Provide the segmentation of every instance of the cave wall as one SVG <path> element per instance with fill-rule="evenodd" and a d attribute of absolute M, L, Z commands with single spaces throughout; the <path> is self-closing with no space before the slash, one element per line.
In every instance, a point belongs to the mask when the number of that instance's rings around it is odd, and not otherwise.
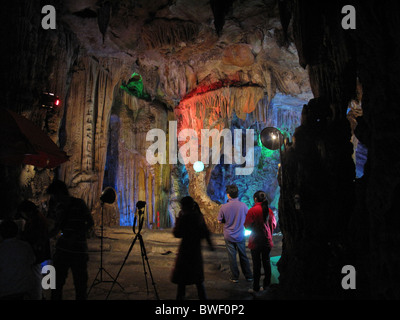
<path fill-rule="evenodd" d="M 279 213 L 280 226 L 284 236 L 282 257 L 279 264 L 281 293 L 288 297 L 345 297 L 400 298 L 399 206 L 396 200 L 399 193 L 399 81 L 399 2 L 390 0 L 383 3 L 371 0 L 331 1 L 304 0 L 264 1 L 188 1 L 113 1 L 111 7 L 99 7 L 96 1 L 47 1 L 57 8 L 57 30 L 41 29 L 41 2 L 16 0 L 7 4 L 7 10 L 1 10 L 2 65 L 1 69 L 0 104 L 26 116 L 47 132 L 72 158 L 59 169 L 51 170 L 20 166 L 0 166 L 2 211 L 11 216 L 20 200 L 27 197 L 39 204 L 43 201 L 45 189 L 54 177 L 65 180 L 73 194 L 83 198 L 92 209 L 98 224 L 99 195 L 103 188 L 111 126 L 130 119 L 129 115 L 118 115 L 112 111 L 119 82 L 135 71 L 142 75 L 145 88 L 153 101 L 158 101 L 169 110 L 167 120 L 177 120 L 182 128 L 192 126 L 196 129 L 218 127 L 217 111 L 224 112 L 221 119 L 230 125 L 234 114 L 244 122 L 250 112 L 258 119 L 257 98 L 268 97 L 267 105 L 277 92 L 307 99 L 311 92 L 317 99 L 305 105 L 301 123 L 284 158 Z M 198 175 L 180 165 L 163 169 L 158 173 L 144 165 L 135 138 L 124 131 L 132 152 L 114 157 L 124 166 L 115 167 L 118 176 L 128 168 L 127 182 L 144 186 L 146 200 L 151 194 L 163 200 L 165 226 L 178 208 L 177 201 L 181 195 L 191 194 L 204 206 L 210 227 L 219 206 L 210 200 L 206 188 L 213 168 Z M 355 176 L 352 134 L 356 132 L 368 156 L 362 176 Z M 340 285 L 341 267 L 346 264 L 353 264 L 357 271 L 358 290 L 344 292 Z M 62 107 L 51 112 L 39 106 L 39 95 L 44 90 L 55 91 L 62 99 Z M 355 99 L 357 80 L 362 88 L 362 119 L 355 117 L 356 127 L 347 120 L 349 103 Z M 356 7 L 357 25 L 356 30 L 343 30 L 341 8 L 349 3 Z M 109 208 L 108 220 L 111 225 L 119 219 L 116 212 L 136 199 L 133 191 L 125 193 L 120 207 Z M 145 102 L 129 101 L 127 111 L 132 112 L 143 103 L 144 108 L 155 108 Z M 143 171 L 140 181 L 130 178 L 139 165 Z M 165 181 L 169 176 L 170 186 L 163 184 L 156 192 L 156 178 Z M 152 198 L 149 220 L 154 219 L 155 206 Z M 295 207 L 294 196 L 300 195 L 300 207 Z M 244 105 L 232 108 L 235 101 Z"/>
<path fill-rule="evenodd" d="M 71 158 L 59 168 L 44 169 L 18 165 L 0 168 L 4 171 L 2 187 L 5 187 L 3 195 L 13 214 L 19 202 L 24 199 L 30 199 L 46 211 L 46 187 L 56 178 L 65 181 L 72 195 L 83 198 L 93 212 L 96 223 L 99 223 L 99 206 L 98 199 L 101 191 L 106 154 L 108 125 L 114 88 L 119 80 L 126 75 L 127 67 L 112 57 L 101 57 L 89 56 L 76 35 L 67 24 L 62 21 L 60 13 L 65 10 L 61 2 L 49 2 L 57 9 L 57 28 L 53 30 L 44 30 L 41 26 L 41 9 L 40 2 L 15 1 L 7 10 L 2 10 L 2 15 L 5 26 L 3 39 L 7 45 L 3 47 L 3 62 L 1 105 L 25 116 L 32 121 L 53 139 Z M 62 99 L 60 108 L 49 109 L 41 107 L 40 96 L 43 91 L 53 92 Z M 7 185 L 15 186 L 10 189 Z"/>
<path fill-rule="evenodd" d="M 53 32 L 45 32 L 41 27 L 41 7 L 39 1 L 14 1 L 6 5 L 6 9 L 1 10 L 1 18 L 2 22 L 1 37 L 4 43 L 1 47 L 1 65 L 0 106 L 12 110 L 25 116 L 46 132 L 55 143 L 59 144 L 59 130 L 64 113 L 64 107 L 50 111 L 41 107 L 40 102 L 40 96 L 43 91 L 56 92 L 64 104 L 68 93 L 71 79 L 71 70 L 79 55 L 79 44 L 76 36 L 66 25 L 60 24 L 58 29 Z M 1 201 L 6 205 L 2 214 L 11 216 L 15 214 L 18 203 L 24 199 L 29 199 L 41 206 L 46 202 L 45 190 L 57 174 L 55 170 L 42 169 L 27 165 L 16 165 L 10 166 L 0 165 L 1 174 Z"/>
<path fill-rule="evenodd" d="M 143 50 L 139 52 L 135 67 L 138 73 L 142 75 L 145 88 L 151 97 L 160 101 L 173 109 L 178 125 L 178 131 L 189 128 L 196 130 L 198 138 L 202 129 L 218 129 L 229 128 L 234 116 L 244 120 L 249 113 L 254 117 L 258 117 L 260 113 L 257 103 L 266 96 L 266 106 L 270 103 L 276 92 L 299 97 L 306 100 L 311 96 L 307 73 L 298 65 L 296 49 L 293 44 L 282 44 L 282 27 L 276 18 L 277 4 L 273 0 L 267 3 L 260 1 L 253 3 L 235 2 L 228 14 L 222 31 L 216 36 L 213 24 L 203 22 L 204 17 L 212 14 L 206 1 L 201 1 L 195 5 L 184 2 L 169 7 L 162 12 L 158 11 L 157 17 L 146 22 Z M 186 172 L 189 179 L 189 192 L 201 205 L 211 230 L 219 232 L 215 219 L 220 205 L 211 200 L 207 193 L 207 189 L 213 166 L 207 166 L 205 172 L 195 173 L 191 165 L 186 165 L 185 170 L 172 168 L 171 172 Z M 170 16 L 179 14 L 181 19 L 202 23 L 200 28 L 189 28 L 186 35 L 177 30 L 172 33 Z M 262 18 L 256 10 L 272 11 Z M 174 21 L 177 29 L 182 21 Z M 187 191 L 181 189 L 182 195 Z M 164 15 L 170 18 L 161 19 Z M 200 8 L 197 12 L 195 7 Z"/>
<path fill-rule="evenodd" d="M 396 79 L 400 69 L 400 65 L 398 61 L 400 32 L 398 23 L 400 10 L 399 2 L 389 1 L 383 6 L 376 3 L 358 1 L 354 3 L 359 9 L 359 27 L 351 38 L 358 44 L 357 57 L 358 75 L 363 88 L 362 106 L 367 127 L 367 132 L 370 136 L 365 143 L 368 149 L 368 159 L 364 175 L 365 179 L 358 189 L 362 195 L 358 200 L 364 205 L 368 213 L 369 224 L 372 229 L 369 235 L 370 243 L 371 267 L 368 274 L 371 285 L 371 290 L 374 297 L 396 299 L 400 298 L 399 249 L 400 243 L 398 233 L 400 225 L 399 206 L 396 200 L 399 194 L 399 182 L 400 178 L 399 163 L 400 158 L 399 149 L 399 127 L 396 123 L 399 119 L 399 83 Z"/>
<path fill-rule="evenodd" d="M 284 237 L 282 258 L 279 265 L 281 288 L 287 296 L 308 298 L 345 297 L 399 299 L 399 244 L 398 231 L 400 222 L 398 205 L 395 199 L 399 192 L 398 147 L 398 126 L 394 123 L 398 118 L 398 83 L 395 79 L 399 71 L 398 55 L 399 41 L 399 3 L 394 1 L 388 1 L 383 4 L 373 1 L 326 2 L 293 0 L 284 2 L 283 20 L 293 22 L 294 37 L 299 53 L 299 63 L 308 70 L 314 96 L 320 98 L 304 107 L 302 124 L 295 135 L 295 142 L 285 157 L 283 164 L 283 182 L 280 221 Z M 349 104 L 356 96 L 357 79 L 362 87 L 362 119 L 358 118 L 359 136 L 369 153 L 362 178 L 355 179 L 350 158 L 352 154 L 348 144 L 351 138 L 350 124 L 344 121 Z M 357 272 L 357 290 L 342 290 L 341 285 L 341 268 L 348 264 L 353 265 Z M 341 8 L 350 3 L 356 8 L 357 25 L 355 30 L 344 30 L 341 26 Z M 300 194 L 300 209 L 296 209 L 293 199 L 294 194 Z"/>
<path fill-rule="evenodd" d="M 177 121 L 178 132 L 189 128 L 193 129 L 195 133 L 195 137 L 191 137 L 191 141 L 197 141 L 196 147 L 198 153 L 197 162 L 203 154 L 202 146 L 210 141 L 203 141 L 201 130 L 206 129 L 216 129 L 216 141 L 220 144 L 220 135 L 223 129 L 231 127 L 231 122 L 234 116 L 237 115 L 242 118 L 246 118 L 246 114 L 254 111 L 258 102 L 262 98 L 264 93 L 262 89 L 258 87 L 251 87 L 229 88 L 224 87 L 220 89 L 193 96 L 182 101 L 175 109 Z M 211 147 L 215 148 L 215 145 L 210 145 L 210 155 L 205 155 L 209 162 L 204 171 L 197 173 L 193 168 L 194 160 L 186 165 L 186 169 L 189 175 L 189 193 L 199 204 L 207 221 L 209 226 L 216 232 L 219 228 L 216 219 L 216 215 L 219 210 L 219 206 L 208 197 L 207 192 L 208 177 L 215 165 L 211 158 Z M 187 142 L 185 141 L 178 141 L 178 150 Z"/>
<path fill-rule="evenodd" d="M 225 186 L 231 184 L 236 184 L 239 189 L 239 197 L 249 208 L 254 205 L 253 194 L 259 190 L 265 190 L 270 207 L 276 215 L 278 221 L 278 210 L 280 194 L 280 189 L 277 178 L 278 169 L 280 162 L 280 155 L 279 150 L 269 150 L 263 146 L 259 137 L 263 129 L 267 127 L 274 127 L 279 129 L 290 139 L 299 125 L 303 106 L 307 101 L 293 97 L 293 96 L 277 93 L 270 101 L 266 96 L 257 103 L 256 108 L 252 113 L 247 114 L 246 119 L 241 119 L 236 116 L 232 119 L 230 127 L 232 134 L 235 129 L 243 129 L 243 142 L 246 139 L 244 129 L 249 128 L 254 129 L 255 133 L 254 156 L 254 171 L 249 175 L 235 175 L 236 164 L 223 164 L 224 158 L 222 154 L 221 158 L 221 162 L 213 168 L 207 188 L 207 193 L 213 201 L 224 204 L 227 200 Z"/>
<path fill-rule="evenodd" d="M 63 149 L 70 157 L 69 161 L 61 165 L 59 171 L 59 178 L 66 183 L 72 195 L 82 198 L 93 211 L 100 207 L 99 200 L 103 186 L 104 172 L 108 142 L 108 131 L 111 113 L 114 91 L 122 76 L 123 68 L 121 61 L 107 58 L 101 59 L 85 56 L 78 59 L 73 71 L 69 93 L 64 106 L 64 120 L 63 134 L 65 141 Z M 99 223 L 97 215 L 95 220 Z"/>
<path fill-rule="evenodd" d="M 180 128 L 223 128 L 230 125 L 234 117 L 244 120 L 249 114 L 257 119 L 263 112 L 257 103 L 266 97 L 265 105 L 269 104 L 277 92 L 307 99 L 310 95 L 308 76 L 298 63 L 296 49 L 293 43 L 285 42 L 282 26 L 278 18 L 278 1 L 235 1 L 221 12 L 205 0 L 194 3 L 187 1 L 172 2 L 166 1 L 116 1 L 108 8 L 93 0 L 85 1 L 49 1 L 57 10 L 57 30 L 42 30 L 41 25 L 41 3 L 15 1 L 4 16 L 10 31 L 3 36 L 9 44 L 5 72 L 1 75 L 6 84 L 2 89 L 2 104 L 26 115 L 46 131 L 60 147 L 70 155 L 70 160 L 57 169 L 7 168 L 7 179 L 16 188 L 5 197 L 18 193 L 13 205 L 22 197 L 39 202 L 43 200 L 46 187 L 55 178 L 64 179 L 73 195 L 83 198 L 93 212 L 96 224 L 99 223 L 100 204 L 98 200 L 102 190 L 110 181 L 120 194 L 118 207 L 107 208 L 106 224 L 117 224 L 120 218 L 117 211 L 124 215 L 139 197 L 134 186 L 138 184 L 150 206 L 148 224 L 154 223 L 154 215 L 159 211 L 162 226 L 170 226 L 178 209 L 178 198 L 190 193 L 203 204 L 210 227 L 214 230 L 218 204 L 212 202 L 207 195 L 207 186 L 212 168 L 200 175 L 195 175 L 190 167 L 184 168 L 180 165 L 150 168 L 142 162 L 144 143 L 138 148 L 137 141 L 141 143 L 145 130 L 159 126 L 164 128 L 168 121 L 177 120 Z M 113 109 L 120 93 L 119 86 L 122 80 L 127 80 L 134 71 L 140 74 L 148 97 L 146 101 L 134 98 L 124 103 L 128 107 L 122 116 Z M 127 152 L 113 156 L 117 164 L 112 168 L 108 165 L 111 127 L 123 124 L 118 133 L 125 138 Z M 62 101 L 62 107 L 52 112 L 39 108 L 39 94 L 45 88 L 58 94 Z M 168 110 L 166 118 L 164 111 L 157 112 L 151 125 L 138 128 L 129 113 L 142 109 L 151 112 L 162 105 Z M 25 187 L 15 182 L 20 177 L 21 169 L 25 170 Z M 115 182 L 115 177 L 121 177 L 124 170 L 130 173 L 123 176 L 123 181 Z M 143 175 L 133 176 L 139 167 Z M 107 175 L 113 170 L 114 177 Z M 216 33 L 215 21 L 219 27 Z"/>
<path fill-rule="evenodd" d="M 116 89 L 111 115 L 112 119 L 109 128 L 108 150 L 104 186 L 113 186 L 118 194 L 118 225 L 129 226 L 133 225 L 137 201 L 143 201 L 147 203 L 146 207 L 145 226 L 153 228 L 171 226 L 168 210 L 169 194 L 171 189 L 171 166 L 167 164 L 149 164 L 146 159 L 146 152 L 152 141 L 146 141 L 146 136 L 149 131 L 156 128 L 165 131 L 167 142 L 169 137 L 168 128 L 168 111 L 165 105 L 149 102 L 120 91 Z"/>

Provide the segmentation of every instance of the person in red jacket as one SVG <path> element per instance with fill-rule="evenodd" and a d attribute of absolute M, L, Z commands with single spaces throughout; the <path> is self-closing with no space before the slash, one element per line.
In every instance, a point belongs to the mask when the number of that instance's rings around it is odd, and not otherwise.
<path fill-rule="evenodd" d="M 268 205 L 268 201 L 266 198 L 266 193 L 262 191 L 258 191 L 253 195 L 255 203 L 253 207 L 248 211 L 244 225 L 246 229 L 252 230 L 248 242 L 248 246 L 251 252 L 253 263 L 253 275 L 254 277 L 253 288 L 248 291 L 252 293 L 261 291 L 270 285 L 271 277 L 270 252 L 273 246 L 272 234 L 276 226 L 276 220 L 272 211 Z M 261 269 L 261 264 L 263 265 L 264 271 L 263 287 L 260 287 Z"/>

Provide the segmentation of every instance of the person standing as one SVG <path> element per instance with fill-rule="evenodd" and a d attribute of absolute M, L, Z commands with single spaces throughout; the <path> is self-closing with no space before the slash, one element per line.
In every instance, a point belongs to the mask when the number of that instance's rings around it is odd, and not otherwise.
<path fill-rule="evenodd" d="M 21 240 L 17 238 L 18 232 L 18 226 L 14 220 L 3 220 L 0 224 L 0 300 L 36 300 L 37 284 L 35 275 L 33 269 L 36 258 L 33 250 L 29 243 Z"/>
<path fill-rule="evenodd" d="M 237 283 L 239 278 L 239 270 L 236 257 L 238 252 L 241 269 L 247 281 L 253 281 L 253 276 L 250 267 L 249 261 L 246 252 L 244 223 L 248 209 L 247 205 L 238 199 L 238 189 L 236 185 L 228 185 L 226 188 L 228 198 L 228 202 L 222 205 L 219 211 L 217 219 L 219 223 L 224 223 L 223 232 L 228 255 L 231 275 L 230 281 Z"/>
<path fill-rule="evenodd" d="M 42 263 L 44 263 L 51 258 L 50 240 L 49 241 L 48 231 L 49 227 L 46 219 L 37 206 L 32 202 L 27 200 L 23 200 L 18 207 L 18 211 L 21 218 L 25 221 L 21 236 L 21 240 L 27 241 L 31 245 L 36 257 L 36 262 L 33 269 L 36 276 L 37 285 L 35 287 L 37 291 L 35 299 L 39 300 L 43 299 L 42 287 L 41 283 L 43 277 L 41 272 L 42 268 Z"/>
<path fill-rule="evenodd" d="M 270 252 L 273 246 L 273 242 L 272 237 L 273 231 L 276 227 L 276 220 L 272 211 L 268 205 L 268 201 L 266 198 L 266 193 L 262 191 L 257 191 L 254 195 L 254 206 L 248 211 L 244 225 L 245 228 L 251 230 L 251 233 L 249 239 L 248 246 L 251 251 L 253 266 L 253 271 L 254 277 L 253 288 L 248 291 L 252 293 L 261 291 L 270 285 L 271 277 Z M 260 287 L 261 269 L 262 264 L 264 271 L 263 287 Z"/>
<path fill-rule="evenodd" d="M 186 285 L 196 284 L 199 300 L 207 300 L 206 292 L 204 286 L 204 277 L 203 262 L 201 250 L 201 239 L 206 239 L 211 250 L 214 250 L 209 231 L 207 227 L 203 216 L 197 203 L 189 195 L 181 200 L 181 210 L 177 218 L 173 232 L 174 236 L 178 238 L 182 238 L 174 268 L 172 272 L 171 281 L 178 285 L 177 292 L 177 300 L 184 300 Z"/>
<path fill-rule="evenodd" d="M 50 204 L 54 210 L 50 210 L 49 215 L 55 220 L 55 226 L 51 235 L 61 233 L 57 241 L 55 251 L 53 258 L 53 265 L 56 270 L 56 289 L 52 290 L 52 300 L 61 300 L 63 287 L 67 277 L 69 269 L 71 269 L 75 288 L 76 300 L 86 300 L 87 296 L 87 286 L 88 276 L 87 265 L 89 257 L 88 253 L 87 234 L 90 229 L 94 224 L 91 214 L 85 202 L 81 199 L 70 196 L 67 187 L 63 181 L 56 180 L 49 186 L 47 191 L 51 198 Z"/>

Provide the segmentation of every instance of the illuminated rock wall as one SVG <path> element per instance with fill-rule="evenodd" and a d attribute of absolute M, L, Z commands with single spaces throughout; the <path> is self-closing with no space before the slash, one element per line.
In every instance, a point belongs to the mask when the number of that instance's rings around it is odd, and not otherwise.
<path fill-rule="evenodd" d="M 201 141 L 201 129 L 215 129 L 219 131 L 215 134 L 218 136 L 223 129 L 232 127 L 232 120 L 235 115 L 245 119 L 247 115 L 255 110 L 258 102 L 263 96 L 263 90 L 258 87 L 248 87 L 232 88 L 225 87 L 223 88 L 196 95 L 182 101 L 175 111 L 176 117 L 178 121 L 178 132 L 189 128 L 194 129 L 198 138 L 198 155 L 202 155 L 201 145 L 210 141 Z M 218 231 L 220 228 L 217 223 L 216 218 L 219 209 L 219 205 L 211 200 L 207 194 L 207 186 L 210 176 L 215 165 L 209 160 L 210 164 L 206 166 L 205 170 L 199 173 L 195 172 L 193 168 L 193 163 L 186 164 L 186 169 L 189 175 L 189 194 L 199 203 L 209 227 L 214 231 Z M 180 141 L 177 146 L 181 148 L 185 141 Z M 206 158 L 211 158 L 207 154 Z"/>
<path fill-rule="evenodd" d="M 123 92 L 117 92 L 114 97 L 112 112 L 109 130 L 108 149 L 104 187 L 111 186 L 117 191 L 118 199 L 119 226 L 133 225 L 137 201 L 146 201 L 145 222 L 148 227 L 156 228 L 158 221 L 162 227 L 171 225 L 167 208 L 171 181 L 170 164 L 160 164 L 150 165 L 146 159 L 146 150 L 152 142 L 146 142 L 147 132 L 155 128 L 168 132 L 168 112 L 163 105 L 150 103 Z"/>
<path fill-rule="evenodd" d="M 94 59 L 90 57 L 86 57 L 79 60 L 72 78 L 68 97 L 64 107 L 64 120 L 65 126 L 61 129 L 65 139 L 64 151 L 70 156 L 69 161 L 61 165 L 59 178 L 65 182 L 69 188 L 72 195 L 82 198 L 95 213 L 95 222 L 99 222 L 99 211 L 100 203 L 99 199 L 102 191 L 107 148 L 107 136 L 114 90 L 121 76 L 122 64 L 112 59 Z"/>
<path fill-rule="evenodd" d="M 224 203 L 227 201 L 225 189 L 225 185 L 234 184 L 238 185 L 240 200 L 246 203 L 249 208 L 254 204 L 253 196 L 256 191 L 261 190 L 266 192 L 270 206 L 276 215 L 278 221 L 278 208 L 280 193 L 277 177 L 280 156 L 278 150 L 273 151 L 266 148 L 262 145 L 259 136 L 262 130 L 266 127 L 275 127 L 288 134 L 288 138 L 292 136 L 296 127 L 300 126 L 301 111 L 306 101 L 286 95 L 277 94 L 269 104 L 266 97 L 259 101 L 255 111 L 247 116 L 245 120 L 234 117 L 231 128 L 233 130 L 237 128 L 241 129 L 252 128 L 255 130 L 256 142 L 254 149 L 255 159 L 254 170 L 252 174 L 247 176 L 239 176 L 235 175 L 235 165 L 219 164 L 212 171 L 210 180 L 208 185 L 207 192 L 211 199 L 219 203 Z"/>
<path fill-rule="evenodd" d="M 57 29 L 49 32 L 40 28 L 40 3 L 13 3 L 4 18 L 8 25 L 19 24 L 4 37 L 7 43 L 4 47 L 12 53 L 6 63 L 10 66 L 2 75 L 7 83 L 1 95 L 3 104 L 26 115 L 46 131 L 71 158 L 58 169 L 26 171 L 23 176 L 23 186 L 14 190 L 19 196 L 41 202 L 47 186 L 55 177 L 64 180 L 73 195 L 81 198 L 89 205 L 98 226 L 100 219 L 100 194 L 106 186 L 115 187 L 119 201 L 111 206 L 105 206 L 105 224 L 132 224 L 132 212 L 138 199 L 148 202 L 147 226 L 169 227 L 173 225 L 180 197 L 190 194 L 201 204 L 211 229 L 216 231 L 215 219 L 219 206 L 206 194 L 213 166 L 206 167 L 205 173 L 196 174 L 189 165 L 149 165 L 144 162 L 145 151 L 151 142 L 145 143 L 145 134 L 152 128 L 165 129 L 168 138 L 168 121 L 178 121 L 178 130 L 190 128 L 197 130 L 230 128 L 238 119 L 247 123 L 249 118 L 266 119 L 266 107 L 277 92 L 293 96 L 311 95 L 307 73 L 298 66 L 296 47 L 289 41 L 284 41 L 277 3 L 258 0 L 233 3 L 223 24 L 216 30 L 213 22 L 214 14 L 221 18 L 211 6 L 209 1 L 164 3 L 161 7 L 156 2 L 140 0 L 134 3 L 127 1 L 113 1 L 108 22 L 98 20 L 98 15 L 104 8 L 94 1 L 68 1 L 56 3 Z M 147 100 L 123 96 L 120 88 L 121 82 L 128 80 L 132 73 L 141 74 Z M 53 113 L 40 109 L 38 96 L 42 90 L 54 91 L 62 100 L 61 108 Z M 20 168 L 13 173 L 7 173 L 9 185 L 19 184 L 9 180 L 19 179 Z M 13 198 L 14 206 L 18 199 L 9 192 L 7 198 Z M 257 103 L 268 96 L 265 105 Z"/>

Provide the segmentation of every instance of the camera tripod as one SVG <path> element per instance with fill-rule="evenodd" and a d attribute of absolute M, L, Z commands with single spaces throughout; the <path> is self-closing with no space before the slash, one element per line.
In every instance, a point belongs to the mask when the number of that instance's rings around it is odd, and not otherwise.
<path fill-rule="evenodd" d="M 101 223 L 100 230 L 101 228 L 100 245 L 100 265 L 99 270 L 87 294 L 88 297 L 91 291 L 94 286 L 104 282 L 116 282 L 114 278 L 111 275 L 103 266 L 103 209 L 104 203 L 102 200 L 101 207 Z M 109 280 L 107 281 L 103 280 L 103 272 L 104 272 L 114 281 Z M 123 290 L 123 287 L 118 283 L 118 284 Z"/>
<path fill-rule="evenodd" d="M 133 228 L 132 226 L 133 231 L 136 235 L 131 244 L 122 264 L 114 281 L 107 295 L 106 300 L 108 298 L 124 266 L 137 240 L 139 240 L 140 247 L 145 280 L 146 284 L 147 294 L 149 294 L 149 288 L 147 278 L 146 264 L 150 275 L 157 300 L 159 300 L 159 298 L 151 270 L 146 251 L 142 235 L 141 234 L 141 230 L 143 226 L 144 218 L 144 212 L 145 202 L 139 201 L 136 206 L 137 206 L 136 212 L 138 213 L 138 230 L 137 234 L 135 230 L 136 220 L 136 213 L 134 219 Z"/>

